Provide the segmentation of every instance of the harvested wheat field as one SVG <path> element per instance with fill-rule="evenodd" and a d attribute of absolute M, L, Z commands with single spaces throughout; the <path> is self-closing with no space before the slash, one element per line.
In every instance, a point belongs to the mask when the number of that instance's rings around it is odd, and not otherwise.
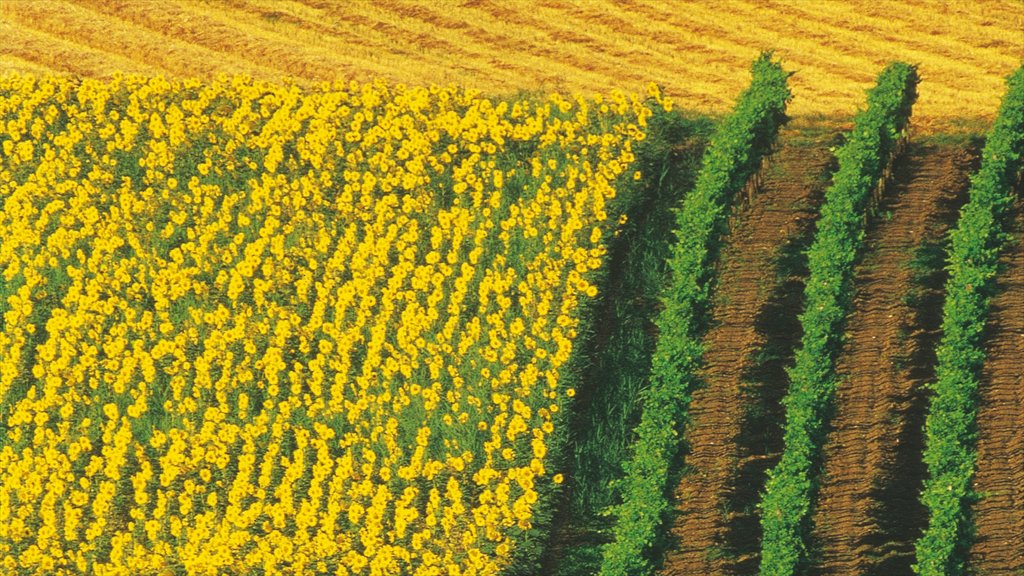
<path fill-rule="evenodd" d="M 773 48 L 793 71 L 791 114 L 830 113 L 855 109 L 879 68 L 895 58 L 919 65 L 923 86 L 914 114 L 919 120 L 958 117 L 992 117 L 1003 91 L 1003 79 L 1024 57 L 1024 9 L 1018 0 L 813 2 L 657 0 L 431 0 L 334 1 L 187 0 L 0 0 L 0 72 L 14 70 L 105 77 L 116 71 L 206 77 L 228 72 L 275 80 L 290 77 L 309 83 L 321 80 L 378 78 L 421 85 L 455 83 L 494 94 L 536 89 L 570 91 L 642 90 L 650 80 L 660 83 L 683 106 L 707 112 L 724 112 L 744 85 L 746 64 L 762 49 Z"/>

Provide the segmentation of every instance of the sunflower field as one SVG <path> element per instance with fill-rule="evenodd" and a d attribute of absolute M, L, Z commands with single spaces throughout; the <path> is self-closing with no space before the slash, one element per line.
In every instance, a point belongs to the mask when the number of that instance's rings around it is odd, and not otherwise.
<path fill-rule="evenodd" d="M 672 107 L 653 86 L 649 95 L 483 97 L 469 89 L 338 82 L 303 88 L 232 76 L 206 82 L 116 75 L 107 81 L 9 75 L 0 79 L 0 572 L 7 574 L 397 574 L 465 576 L 499 573 L 535 521 L 538 507 L 563 480 L 556 457 L 563 417 L 575 391 L 566 371 L 611 240 L 623 224 L 622 193 L 641 177 L 634 154 L 653 113 Z"/>

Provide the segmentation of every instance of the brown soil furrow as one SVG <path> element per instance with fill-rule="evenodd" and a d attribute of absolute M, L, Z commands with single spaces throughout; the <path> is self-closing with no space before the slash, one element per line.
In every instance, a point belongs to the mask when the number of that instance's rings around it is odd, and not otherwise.
<path fill-rule="evenodd" d="M 750 445 L 750 406 L 758 404 L 763 393 L 752 388 L 778 388 L 778 392 L 765 395 L 779 398 L 786 383 L 779 377 L 773 381 L 750 378 L 759 360 L 756 353 L 778 336 L 760 320 L 787 283 L 787 273 L 780 269 L 786 248 L 811 230 L 833 157 L 829 148 L 839 130 L 817 124 L 815 133 L 791 124 L 780 133 L 780 149 L 766 170 L 763 188 L 749 205 L 740 206 L 732 217 L 729 236 L 720 256 L 715 299 L 711 310 L 712 324 L 706 337 L 705 367 L 701 377 L 707 385 L 695 392 L 690 407 L 690 421 L 685 436 L 689 452 L 685 457 L 685 473 L 675 492 L 678 514 L 671 528 L 672 535 L 663 570 L 664 575 L 720 574 L 740 570 L 736 550 L 749 551 L 733 540 L 737 516 L 753 516 L 738 503 L 740 499 L 755 500 L 745 493 L 751 489 L 756 496 L 758 480 L 742 477 L 753 454 L 763 450 Z"/>
<path fill-rule="evenodd" d="M 838 386 L 832 425 L 825 442 L 820 490 L 812 517 L 812 536 L 818 562 L 814 574 L 909 574 L 913 541 L 924 521 L 923 510 L 915 497 L 924 473 L 920 460 L 923 387 L 935 364 L 925 351 L 933 342 L 940 310 L 936 299 L 915 301 L 913 295 L 920 269 L 915 272 L 914 257 L 920 247 L 938 244 L 954 220 L 956 204 L 967 187 L 972 155 L 961 146 L 912 143 L 895 170 L 894 181 L 867 231 L 864 254 L 854 273 L 855 296 L 845 332 L 845 343 L 837 361 Z"/>
<path fill-rule="evenodd" d="M 1006 267 L 1000 272 L 990 314 L 986 361 L 979 387 L 977 465 L 973 488 L 984 496 L 973 508 L 976 537 L 968 559 L 973 573 L 982 576 L 1001 574 L 1024 574 L 1024 434 L 1024 346 L 1024 206 L 1018 202 L 1014 242 L 1004 255 L 1003 262 Z"/>

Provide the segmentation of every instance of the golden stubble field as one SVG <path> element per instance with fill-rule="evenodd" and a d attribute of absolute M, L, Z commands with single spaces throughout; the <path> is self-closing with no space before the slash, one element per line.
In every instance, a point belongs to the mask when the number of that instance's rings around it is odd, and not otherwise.
<path fill-rule="evenodd" d="M 928 126 L 949 126 L 949 118 L 993 118 L 1004 89 L 1003 78 L 1024 60 L 1024 4 L 1019 0 L 857 0 L 845 2 L 732 0 L 712 2 L 693 0 L 356 0 L 0 0 L 0 70 L 105 77 L 117 72 L 201 77 L 238 73 L 275 81 L 291 77 L 303 82 L 349 78 L 362 81 L 377 77 L 420 85 L 456 83 L 492 94 L 522 90 L 607 91 L 615 87 L 641 93 L 649 81 L 659 82 L 680 105 L 708 112 L 725 112 L 748 80 L 748 65 L 762 48 L 774 48 L 796 74 L 791 81 L 795 97 L 789 111 L 794 114 L 850 114 L 863 103 L 863 94 L 885 63 L 898 58 L 919 65 L 923 80 L 914 116 Z"/>

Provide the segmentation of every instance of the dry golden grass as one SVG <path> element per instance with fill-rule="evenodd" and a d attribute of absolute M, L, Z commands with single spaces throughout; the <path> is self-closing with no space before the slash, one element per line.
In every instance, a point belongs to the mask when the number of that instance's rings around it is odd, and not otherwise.
<path fill-rule="evenodd" d="M 1024 60 L 1024 3 L 1020 0 L 857 0 L 851 1 L 685 0 L 0 0 L 0 73 L 13 70 L 102 77 L 118 71 L 205 77 L 224 72 L 281 80 L 289 77 L 304 82 L 341 78 L 362 80 L 378 76 L 417 85 L 454 82 L 497 94 L 524 89 L 606 91 L 614 87 L 638 92 L 650 81 L 661 83 L 680 105 L 710 112 L 725 111 L 748 80 L 747 67 L 761 48 L 773 48 L 794 71 L 792 114 L 851 114 L 863 101 L 863 93 L 886 62 L 899 58 L 919 65 L 923 80 L 915 116 L 935 126 L 950 118 L 992 118 L 1004 89 L 1003 78 Z"/>

